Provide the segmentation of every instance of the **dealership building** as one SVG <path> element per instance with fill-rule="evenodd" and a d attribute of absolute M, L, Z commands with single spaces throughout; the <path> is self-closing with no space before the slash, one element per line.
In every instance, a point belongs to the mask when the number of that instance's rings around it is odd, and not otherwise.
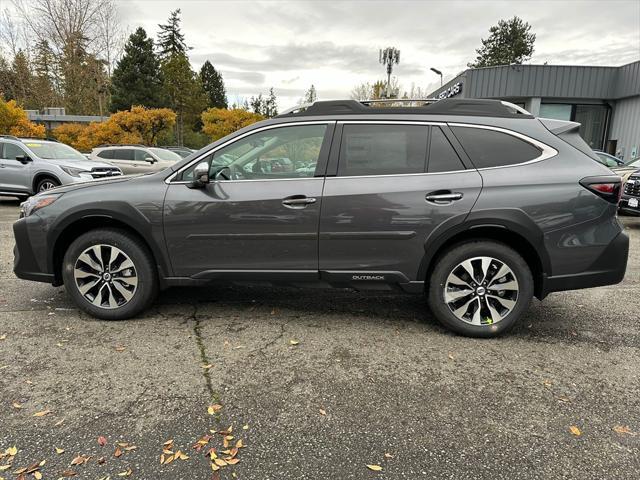
<path fill-rule="evenodd" d="M 506 100 L 521 106 L 536 116 L 541 117 L 575 121 L 581 124 L 580 133 L 592 148 L 606 151 L 626 160 L 640 156 L 640 60 L 620 67 L 535 65 L 520 65 L 489 67 L 466 70 L 434 92 L 430 97 L 443 98 L 485 98 Z"/>

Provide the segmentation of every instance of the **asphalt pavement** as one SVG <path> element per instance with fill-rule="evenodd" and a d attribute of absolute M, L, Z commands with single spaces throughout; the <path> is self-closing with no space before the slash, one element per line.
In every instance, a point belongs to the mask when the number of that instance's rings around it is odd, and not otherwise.
<path fill-rule="evenodd" d="M 422 296 L 356 293 L 351 291 L 245 287 L 180 288 L 163 292 L 156 306 L 137 319 L 115 322 L 98 321 L 78 311 L 61 288 L 16 279 L 12 272 L 13 224 L 18 214 L 18 202 L 0 197 L 0 478 L 17 479 L 21 468 L 32 467 L 25 479 L 37 478 L 34 468 L 46 479 L 70 478 L 89 479 L 324 479 L 640 479 L 640 218 L 623 217 L 632 245 L 625 281 L 616 286 L 554 294 L 541 302 L 534 300 L 526 317 L 509 335 L 493 340 L 468 339 L 448 333 L 434 321 Z M 224 464 L 214 473 L 208 453 L 212 446 Z M 192 448 L 200 438 L 203 449 Z M 231 451 L 242 440 L 237 454 Z"/>

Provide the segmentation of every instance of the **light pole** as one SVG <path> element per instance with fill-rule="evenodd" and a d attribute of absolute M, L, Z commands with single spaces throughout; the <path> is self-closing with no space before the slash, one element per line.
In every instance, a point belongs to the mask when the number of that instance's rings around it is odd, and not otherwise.
<path fill-rule="evenodd" d="M 379 54 L 379 63 L 386 66 L 387 76 L 388 76 L 387 81 L 386 97 L 390 99 L 390 79 L 394 64 L 399 64 L 400 58 L 400 51 L 394 47 L 388 47 L 384 49 L 385 50 L 380 49 Z"/>
<path fill-rule="evenodd" d="M 429 69 L 434 72 L 436 74 L 440 76 L 441 84 L 441 88 L 443 84 L 443 75 L 441 71 L 433 67 Z"/>

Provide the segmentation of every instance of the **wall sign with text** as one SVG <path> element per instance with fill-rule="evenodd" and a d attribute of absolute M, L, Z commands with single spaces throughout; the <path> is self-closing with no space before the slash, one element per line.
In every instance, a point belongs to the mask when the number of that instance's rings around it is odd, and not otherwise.
<path fill-rule="evenodd" d="M 438 95 L 438 99 L 443 99 L 453 97 L 458 95 L 463 92 L 462 91 L 463 86 L 463 82 L 457 82 L 450 87 L 443 91 Z"/>

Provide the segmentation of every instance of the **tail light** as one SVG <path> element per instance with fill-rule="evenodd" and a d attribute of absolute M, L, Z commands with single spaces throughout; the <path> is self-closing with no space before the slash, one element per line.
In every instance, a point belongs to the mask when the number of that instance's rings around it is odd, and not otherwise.
<path fill-rule="evenodd" d="M 599 176 L 597 177 L 587 177 L 580 180 L 580 184 L 585 188 L 602 198 L 614 204 L 618 203 L 622 194 L 622 179 L 618 176 Z"/>

